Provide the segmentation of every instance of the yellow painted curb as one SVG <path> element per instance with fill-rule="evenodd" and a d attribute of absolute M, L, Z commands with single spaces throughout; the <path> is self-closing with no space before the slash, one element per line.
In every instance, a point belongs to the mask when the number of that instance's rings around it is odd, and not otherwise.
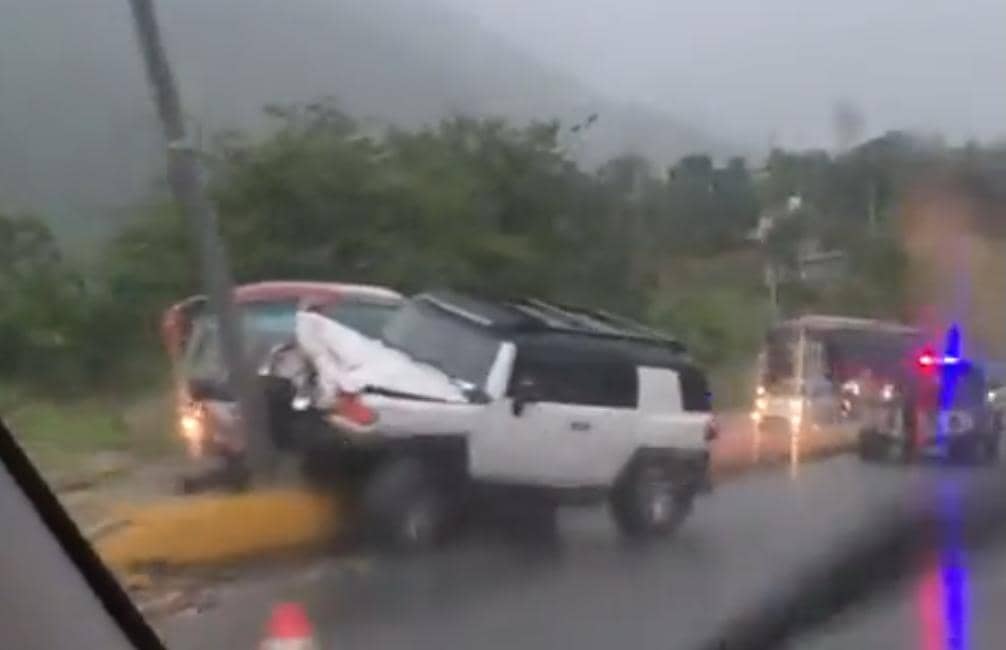
<path fill-rule="evenodd" d="M 334 539 L 339 527 L 341 508 L 335 496 L 300 490 L 263 490 L 239 495 L 205 495 L 174 498 L 139 507 L 120 509 L 113 520 L 95 528 L 95 549 L 110 568 L 123 573 L 153 565 L 178 566 L 208 566 L 224 564 L 290 551 L 320 546 Z M 714 457 L 714 474 L 722 480 L 757 468 L 789 463 L 795 467 L 801 463 L 843 452 L 850 448 L 851 440 L 842 437 L 821 436 L 805 438 L 794 450 L 777 439 L 752 450 L 733 449 L 729 457 Z"/>
<path fill-rule="evenodd" d="M 238 495 L 208 495 L 172 499 L 122 512 L 123 524 L 112 529 L 95 543 L 96 550 L 108 566 L 120 572 L 151 565 L 185 566 L 221 564 L 258 556 L 320 545 L 331 539 L 336 532 L 339 518 L 338 504 L 332 496 L 296 490 L 272 490 Z"/>

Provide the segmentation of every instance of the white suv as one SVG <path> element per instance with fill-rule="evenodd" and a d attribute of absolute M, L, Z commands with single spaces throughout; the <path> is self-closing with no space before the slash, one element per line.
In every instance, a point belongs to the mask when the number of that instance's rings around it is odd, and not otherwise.
<path fill-rule="evenodd" d="M 310 311 L 298 314 L 296 354 L 305 361 L 300 372 L 286 372 L 270 402 L 276 434 L 304 452 L 312 475 L 359 478 L 363 510 L 373 530 L 403 546 L 423 546 L 439 540 L 459 514 L 483 495 L 522 495 L 521 505 L 553 518 L 557 504 L 608 501 L 618 528 L 630 535 L 665 533 L 675 528 L 690 511 L 694 496 L 708 486 L 709 442 L 715 435 L 706 376 L 689 361 L 682 345 L 635 324 L 604 313 L 572 309 L 534 301 L 485 301 L 445 291 L 413 297 L 387 324 L 381 342 L 368 339 Z"/>

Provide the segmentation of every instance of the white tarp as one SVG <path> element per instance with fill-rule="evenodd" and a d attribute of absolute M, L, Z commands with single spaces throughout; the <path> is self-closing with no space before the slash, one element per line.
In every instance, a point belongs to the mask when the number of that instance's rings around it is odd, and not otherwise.
<path fill-rule="evenodd" d="M 358 393 L 368 386 L 427 398 L 464 403 L 468 402 L 462 390 L 444 373 L 432 366 L 416 362 L 405 354 L 367 337 L 322 315 L 300 310 L 297 314 L 296 335 L 299 348 L 311 361 L 317 370 L 318 382 L 314 406 L 322 408 L 331 406 L 339 392 Z"/>

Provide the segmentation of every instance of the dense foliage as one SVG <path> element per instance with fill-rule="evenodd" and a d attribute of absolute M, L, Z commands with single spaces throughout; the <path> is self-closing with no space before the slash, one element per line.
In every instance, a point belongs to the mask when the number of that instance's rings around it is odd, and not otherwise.
<path fill-rule="evenodd" d="M 264 140 L 232 134 L 220 137 L 206 161 L 236 279 L 302 278 L 380 283 L 411 291 L 442 284 L 498 295 L 529 294 L 621 310 L 674 330 L 707 362 L 719 364 L 751 352 L 772 313 L 762 275 L 767 264 L 792 271 L 801 245 L 810 239 L 848 253 L 848 271 L 825 287 L 808 285 L 792 274 L 779 288 L 782 312 L 812 309 L 897 317 L 908 310 L 907 258 L 897 231 L 899 206 L 917 184 L 936 174 L 962 182 L 1001 177 L 1003 153 L 995 149 L 952 149 L 894 132 L 841 155 L 774 151 L 763 168 L 755 170 L 739 157 L 719 165 L 706 155 L 687 156 L 669 170 L 656 169 L 643 158 L 626 154 L 590 172 L 575 164 L 567 150 L 577 135 L 553 122 L 518 127 L 496 120 L 456 118 L 416 131 L 371 132 L 328 103 L 268 109 L 277 126 Z M 198 268 L 185 221 L 168 203 L 146 209 L 110 243 L 99 267 L 83 274 L 66 262 L 40 219 L 0 215 L 0 377 L 35 378 L 65 387 L 110 380 L 131 360 L 152 358 L 158 315 L 169 303 L 199 290 Z M 751 238 L 760 215 L 783 214 L 761 243 Z"/>

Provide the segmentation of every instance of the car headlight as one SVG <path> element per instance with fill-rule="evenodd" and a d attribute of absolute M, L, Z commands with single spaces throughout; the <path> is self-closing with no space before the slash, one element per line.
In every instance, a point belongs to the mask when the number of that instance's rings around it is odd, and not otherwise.
<path fill-rule="evenodd" d="M 755 410 L 759 412 L 763 412 L 767 410 L 768 402 L 767 398 L 763 397 L 759 397 L 755 399 Z"/>
<path fill-rule="evenodd" d="M 180 419 L 180 426 L 182 434 L 186 439 L 192 440 L 201 438 L 203 428 L 202 423 L 202 419 L 196 414 L 183 414 Z"/>
<path fill-rule="evenodd" d="M 842 386 L 842 391 L 851 394 L 855 396 L 860 396 L 861 388 L 858 382 L 851 380 L 846 382 Z"/>
<path fill-rule="evenodd" d="M 206 417 L 204 411 L 199 406 L 190 406 L 181 413 L 178 423 L 180 433 L 191 456 L 197 458 L 202 455 L 205 443 L 206 431 Z"/>
<path fill-rule="evenodd" d="M 986 401 L 989 403 L 994 403 L 996 400 L 996 395 L 995 391 L 989 391 L 987 392 L 986 397 Z"/>
<path fill-rule="evenodd" d="M 894 399 L 895 391 L 895 387 L 891 384 L 886 384 L 882 387 L 881 394 L 881 399 L 884 401 L 890 401 Z"/>

